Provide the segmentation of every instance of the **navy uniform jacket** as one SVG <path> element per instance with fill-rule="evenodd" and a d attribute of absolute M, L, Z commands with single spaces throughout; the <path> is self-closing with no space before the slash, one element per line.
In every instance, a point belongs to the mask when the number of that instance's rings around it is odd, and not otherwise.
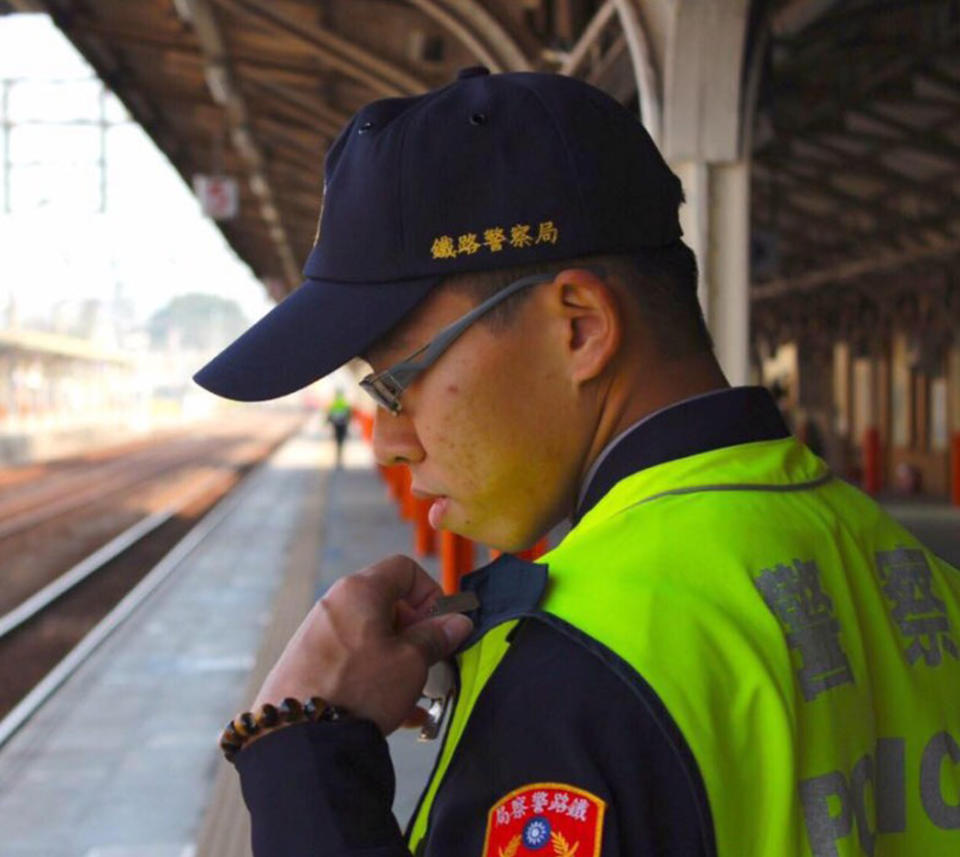
<path fill-rule="evenodd" d="M 480 695 L 431 810 L 429 831 L 419 852 L 430 857 L 482 856 L 489 809 L 501 798 L 529 783 L 563 783 L 588 791 L 606 802 L 602 844 L 603 857 L 714 857 L 712 824 L 705 789 L 692 753 L 658 697 L 634 669 L 596 641 L 541 614 L 521 621 L 513 632 L 509 650 Z M 409 857 L 410 852 L 391 812 L 395 779 L 385 741 L 376 726 L 366 721 L 297 724 L 264 736 L 236 756 L 244 798 L 251 813 L 254 857 Z M 586 478 L 573 524 L 620 480 L 645 467 L 730 445 L 786 437 L 789 433 L 770 395 L 761 387 L 740 387 L 707 394 L 668 407 L 635 424 L 606 447 Z M 473 637 L 503 620 L 505 600 L 517 615 L 535 610 L 544 586 L 543 568 L 506 555 L 473 575 L 469 586 L 483 592 Z"/>

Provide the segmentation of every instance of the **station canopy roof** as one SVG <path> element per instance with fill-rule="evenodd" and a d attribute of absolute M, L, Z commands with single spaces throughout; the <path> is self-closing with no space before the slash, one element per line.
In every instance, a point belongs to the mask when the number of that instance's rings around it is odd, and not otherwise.
<path fill-rule="evenodd" d="M 794 30 L 790 9 L 817 4 L 787 4 L 774 14 L 758 93 L 752 141 L 752 285 L 754 334 L 764 329 L 776 340 L 798 339 L 825 343 L 838 336 L 852 340 L 864 352 L 885 342 L 894 327 L 943 342 L 960 332 L 960 86 L 960 6 L 945 0 L 862 0 L 819 4 L 823 11 Z"/>
<path fill-rule="evenodd" d="M 84 338 L 42 331 L 22 330 L 13 329 L 0 331 L 0 355 L 10 352 L 18 353 L 34 357 L 60 357 L 96 363 L 108 363 L 131 367 L 135 367 L 135 360 L 128 354 L 119 349 Z"/>
<path fill-rule="evenodd" d="M 300 282 L 299 269 L 313 242 L 322 193 L 322 164 L 325 151 L 352 113 L 373 99 L 420 92 L 449 82 L 460 68 L 481 63 L 496 71 L 533 69 L 576 72 L 637 110 L 636 77 L 613 0 L 136 0 L 0 0 L 0 11 L 47 11 L 189 182 L 195 174 L 225 173 L 239 178 L 240 215 L 219 224 L 227 239 L 279 300 Z M 914 314 L 924 312 L 920 291 L 950 300 L 960 253 L 960 13 L 955 0 L 753 0 L 745 61 L 746 147 L 752 151 L 752 289 L 755 317 L 768 327 L 811 314 L 808 308 L 828 297 L 862 318 L 863 302 L 898 308 L 898 290 L 910 283 Z"/>

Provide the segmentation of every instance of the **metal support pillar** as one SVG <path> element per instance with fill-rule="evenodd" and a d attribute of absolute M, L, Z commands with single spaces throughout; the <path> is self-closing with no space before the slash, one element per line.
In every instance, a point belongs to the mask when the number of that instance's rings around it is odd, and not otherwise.
<path fill-rule="evenodd" d="M 949 424 L 951 428 L 951 440 L 950 444 L 951 458 L 951 482 L 950 497 L 953 505 L 960 506 L 960 342 L 955 342 L 948 352 L 948 404 Z"/>
<path fill-rule="evenodd" d="M 10 90 L 13 83 L 9 80 L 3 80 L 0 84 L 0 128 L 3 134 L 2 157 L 3 211 L 9 214 L 12 210 L 11 201 L 11 172 L 10 137 L 12 124 L 9 118 L 9 110 Z"/>
<path fill-rule="evenodd" d="M 879 400 L 880 374 L 877 357 L 873 355 L 857 358 L 854 364 L 854 398 L 855 406 L 854 417 L 855 425 L 859 430 L 859 435 L 856 439 L 860 444 L 862 486 L 865 491 L 871 494 L 877 494 L 883 486 L 883 457 L 884 431 L 881 426 Z"/>
<path fill-rule="evenodd" d="M 734 162 L 714 163 L 687 161 L 671 165 L 682 181 L 686 194 L 686 203 L 681 210 L 681 221 L 685 239 L 697 256 L 700 272 L 698 292 L 708 326 L 714 339 L 717 357 L 731 384 L 749 383 L 749 164 L 745 159 Z"/>
<path fill-rule="evenodd" d="M 729 0 L 708 4 L 690 0 L 613 0 L 601 7 L 596 26 L 588 28 L 592 39 L 602 28 L 601 14 L 615 8 L 630 49 L 644 124 L 683 183 L 687 201 L 680 214 L 686 240 L 696 254 L 700 268 L 699 294 L 721 366 L 732 384 L 744 384 L 750 381 L 749 340 L 749 224 L 750 168 L 741 130 L 745 127 L 743 88 L 744 52 L 748 13 L 748 0 Z M 578 45 L 572 56 L 578 60 L 588 45 Z"/>
<path fill-rule="evenodd" d="M 108 163 L 107 159 L 108 133 L 110 127 L 107 116 L 107 103 L 108 91 L 106 86 L 101 86 L 98 95 L 99 119 L 98 123 L 99 131 L 99 154 L 98 161 L 100 198 L 99 213 L 107 212 L 108 198 Z"/>

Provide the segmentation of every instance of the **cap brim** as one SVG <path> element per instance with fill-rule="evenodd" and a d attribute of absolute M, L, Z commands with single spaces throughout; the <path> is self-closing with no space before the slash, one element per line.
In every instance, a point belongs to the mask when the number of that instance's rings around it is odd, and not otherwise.
<path fill-rule="evenodd" d="M 358 284 L 309 279 L 196 373 L 192 378 L 200 386 L 222 397 L 240 401 L 261 401 L 276 398 L 298 390 L 325 376 L 362 352 L 393 327 L 423 299 L 443 277 L 436 275 L 430 277 L 379 284 L 375 283 Z"/>

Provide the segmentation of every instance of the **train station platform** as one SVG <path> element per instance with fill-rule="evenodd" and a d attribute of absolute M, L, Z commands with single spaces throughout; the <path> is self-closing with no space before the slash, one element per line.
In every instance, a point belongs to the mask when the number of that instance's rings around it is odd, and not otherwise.
<path fill-rule="evenodd" d="M 242 857 L 249 852 L 249 822 L 234 770 L 222 758 L 215 742 L 227 718 L 249 705 L 261 681 L 314 599 L 338 577 L 395 552 L 411 552 L 411 528 L 401 522 L 374 470 L 368 445 L 349 439 L 342 470 L 333 468 L 333 447 L 325 427 L 317 419 L 287 443 L 202 521 L 171 575 L 0 750 L 0 852 L 3 857 Z M 401 824 L 410 816 L 433 761 L 437 743 L 419 744 L 414 732 L 399 732 L 389 739 L 399 782 L 394 810 Z M 960 563 L 960 509 L 890 501 L 890 509 L 948 560 Z M 436 560 L 422 561 L 436 575 Z"/>
<path fill-rule="evenodd" d="M 935 553 L 956 567 L 960 569 L 960 507 L 941 502 L 890 496 L 879 499 L 889 513 Z"/>
<path fill-rule="evenodd" d="M 347 442 L 343 470 L 333 470 L 333 448 L 325 426 L 316 422 L 288 442 L 201 522 L 194 544 L 163 583 L 93 654 L 0 750 L 0 854 L 7 857 L 239 857 L 248 852 L 249 828 L 234 769 L 222 759 L 216 740 L 225 721 L 248 706 L 264 676 L 317 595 L 341 575 L 395 552 L 410 552 L 411 533 L 387 501 L 366 443 Z M 418 743 L 412 731 L 390 737 L 399 780 L 395 810 L 402 824 L 409 816 L 429 771 L 436 746 Z"/>

